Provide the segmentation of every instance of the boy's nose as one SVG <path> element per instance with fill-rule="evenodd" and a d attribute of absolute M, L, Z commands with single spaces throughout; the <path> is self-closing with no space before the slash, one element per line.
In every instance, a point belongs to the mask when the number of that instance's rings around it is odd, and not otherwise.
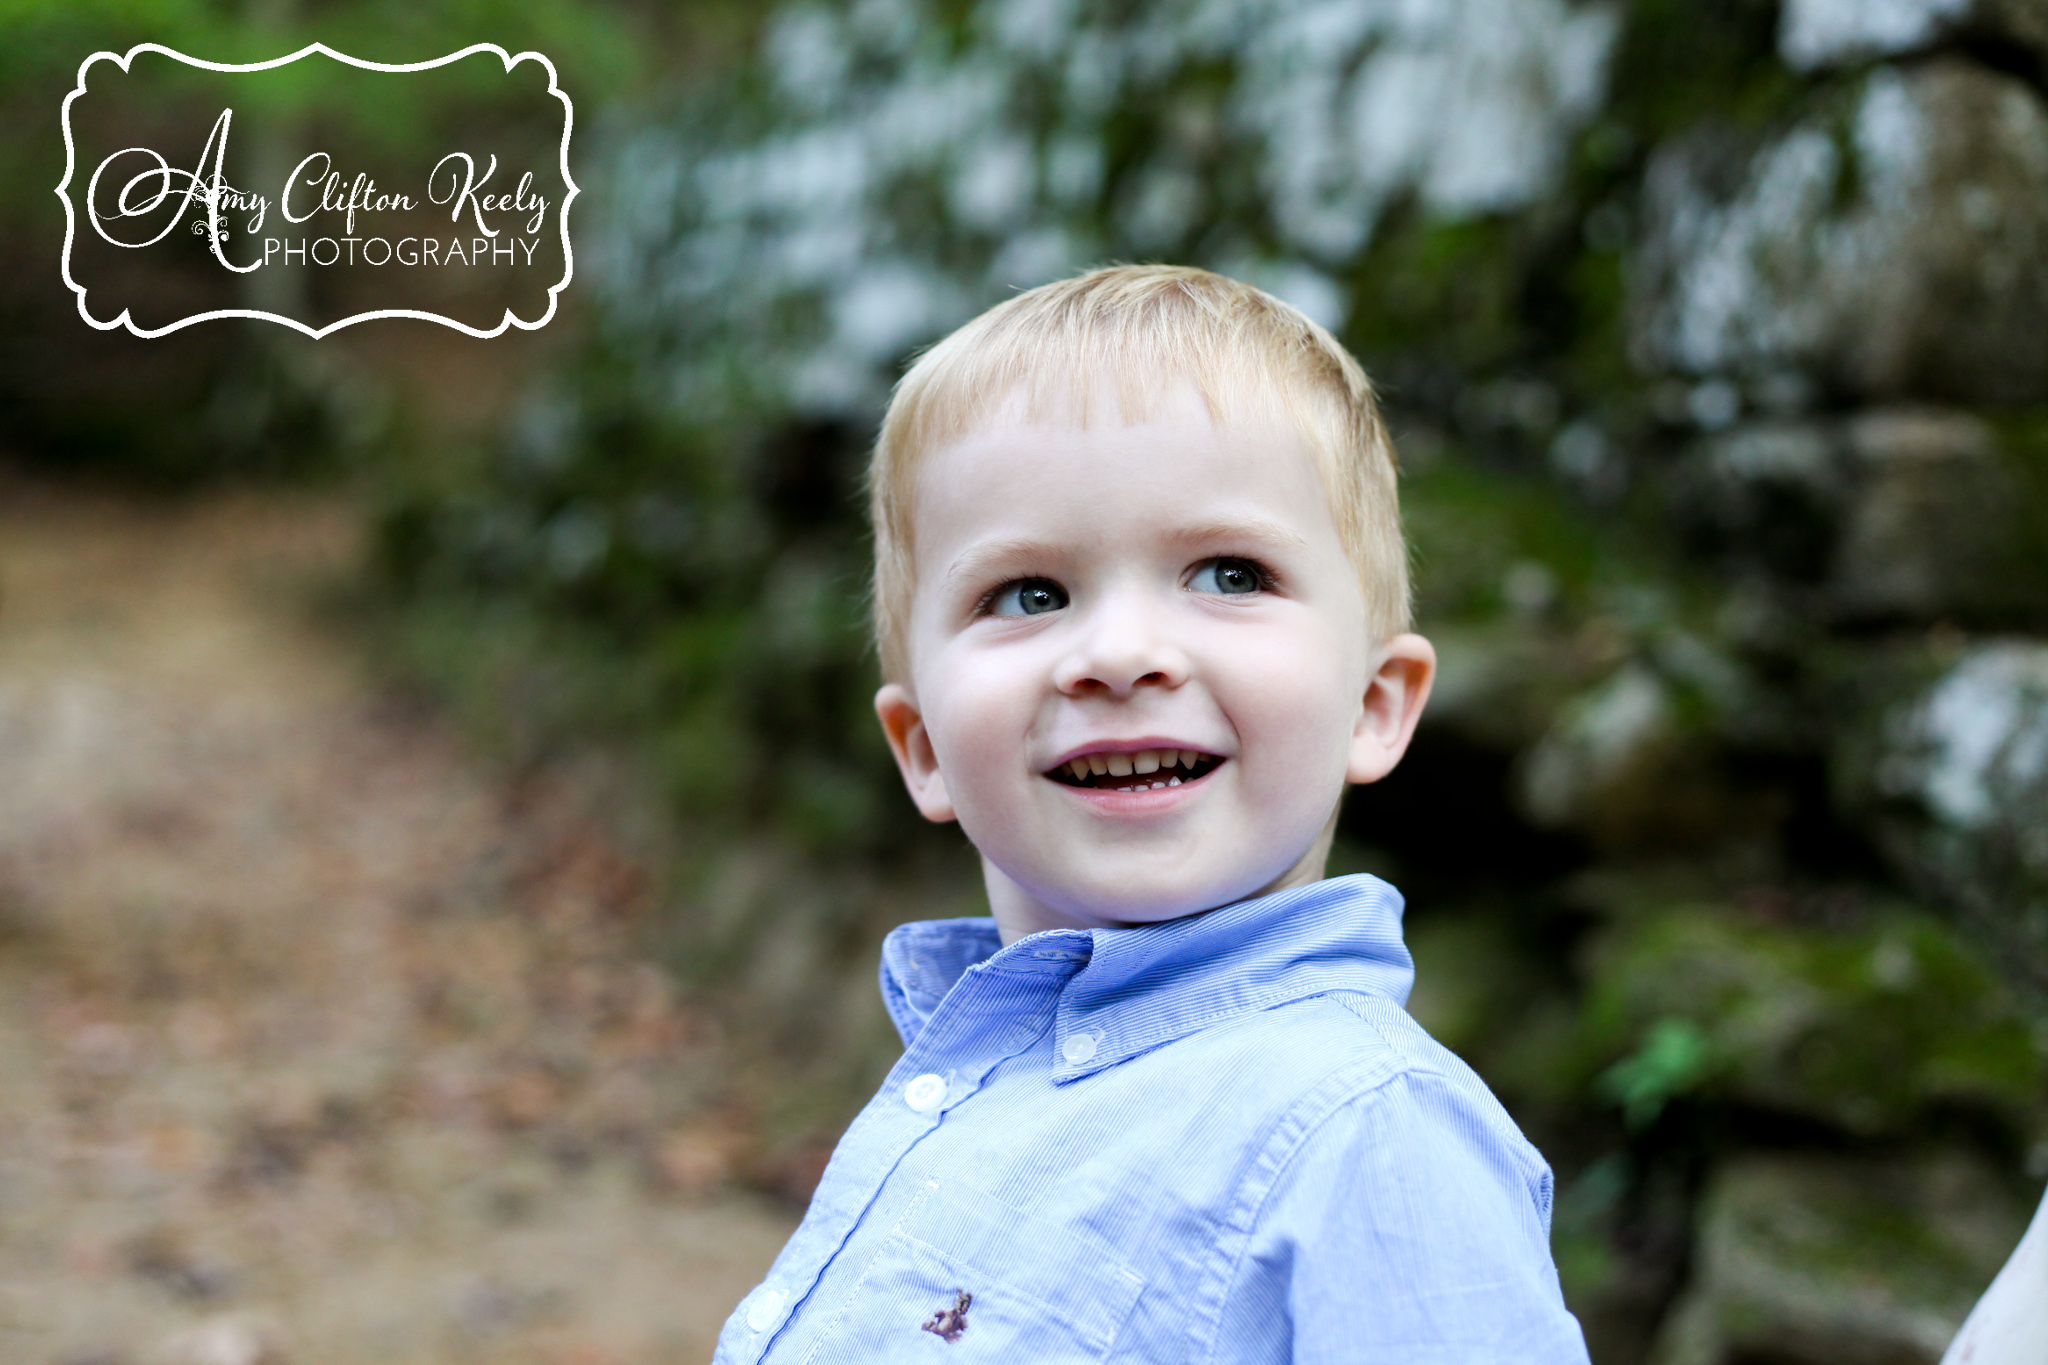
<path fill-rule="evenodd" d="M 1147 684 L 1173 688 L 1186 681 L 1189 669 L 1186 654 L 1172 642 L 1154 613 L 1134 604 L 1106 604 L 1089 614 L 1073 648 L 1058 662 L 1053 680 L 1060 691 L 1073 696 L 1100 692 L 1122 697 Z"/>

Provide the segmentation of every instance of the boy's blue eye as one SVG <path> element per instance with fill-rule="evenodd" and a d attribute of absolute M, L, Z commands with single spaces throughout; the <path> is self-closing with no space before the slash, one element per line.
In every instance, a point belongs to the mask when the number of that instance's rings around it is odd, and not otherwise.
<path fill-rule="evenodd" d="M 989 614 L 1000 616 L 1018 616 L 1039 614 L 1060 609 L 1068 605 L 1068 596 L 1058 584 L 1046 579 L 1025 579 L 1003 586 L 990 599 Z"/>
<path fill-rule="evenodd" d="M 1256 567 L 1246 561 L 1233 559 L 1217 559 L 1201 565 L 1190 580 L 1189 587 L 1195 591 L 1229 595 L 1247 594 L 1258 591 L 1262 586 L 1261 576 Z"/>

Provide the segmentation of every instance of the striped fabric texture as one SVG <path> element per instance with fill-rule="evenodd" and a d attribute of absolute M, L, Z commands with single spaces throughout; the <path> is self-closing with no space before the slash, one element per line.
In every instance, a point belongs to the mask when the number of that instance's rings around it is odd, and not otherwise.
<path fill-rule="evenodd" d="M 1400 933 L 1402 898 L 1380 879 L 1354 875 L 1272 894 L 1185 919 L 1124 929 L 1044 931 L 1002 948 L 990 919 L 920 922 L 894 930 L 883 947 L 882 992 L 908 1050 L 837 1147 L 804 1219 L 764 1281 L 739 1304 L 720 1337 L 717 1365 L 931 1362 L 1508 1362 L 1585 1364 L 1583 1336 L 1563 1303 L 1548 1246 L 1551 1172 L 1480 1080 L 1402 1010 L 1414 972 Z"/>

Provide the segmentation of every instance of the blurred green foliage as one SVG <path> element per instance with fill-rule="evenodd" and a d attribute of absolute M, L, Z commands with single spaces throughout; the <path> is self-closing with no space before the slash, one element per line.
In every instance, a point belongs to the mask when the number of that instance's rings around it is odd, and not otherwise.
<path fill-rule="evenodd" d="M 2044 1058 L 2010 993 L 1933 919 L 1895 910 L 1852 932 L 1776 923 L 1724 907 L 1690 907 L 1653 912 L 1605 937 L 1592 959 L 1593 983 L 1585 1014 L 1586 1044 L 1595 1056 L 1629 1045 L 1635 1050 L 1601 1074 L 1596 1085 L 1640 1126 L 1676 1095 L 1712 1089 L 1724 1098 L 1869 1135 L 1907 1131 L 1934 1106 L 1972 1106 L 2004 1114 L 2017 1132 L 2037 1121 Z"/>
<path fill-rule="evenodd" d="M 1693 1089 L 1709 1070 L 1709 1041 L 1697 1026 L 1683 1019 L 1660 1018 L 1650 1027 L 1636 1051 L 1598 1075 L 1594 1091 L 1619 1105 L 1630 1127 L 1640 1129 L 1656 1119 L 1670 1099 Z"/>

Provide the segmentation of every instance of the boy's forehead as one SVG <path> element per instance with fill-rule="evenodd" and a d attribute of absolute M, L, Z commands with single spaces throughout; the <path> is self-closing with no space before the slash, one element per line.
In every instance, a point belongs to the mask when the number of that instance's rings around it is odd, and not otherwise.
<path fill-rule="evenodd" d="M 935 555 L 950 559 L 962 540 L 1053 517 L 1056 525 L 1107 530 L 1168 516 L 1191 527 L 1261 524 L 1300 537 L 1335 531 L 1326 482 L 1299 429 L 1285 415 L 1256 409 L 1215 419 L 1196 391 L 1163 396 L 1148 415 L 1060 412 L 1049 417 L 1013 401 L 928 454 L 919 472 L 912 510 L 917 557 L 928 571 Z"/>

